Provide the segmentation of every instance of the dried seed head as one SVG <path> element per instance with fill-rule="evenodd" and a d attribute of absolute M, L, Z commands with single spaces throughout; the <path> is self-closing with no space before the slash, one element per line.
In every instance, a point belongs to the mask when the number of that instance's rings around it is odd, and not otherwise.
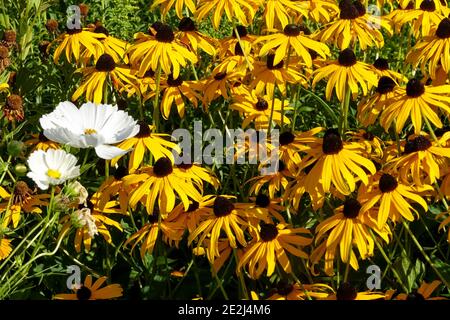
<path fill-rule="evenodd" d="M 85 17 L 88 15 L 89 10 L 89 6 L 86 4 L 84 3 L 79 4 L 78 6 L 80 10 L 80 14 Z"/>
<path fill-rule="evenodd" d="M 16 32 L 13 30 L 7 30 L 4 32 L 3 39 L 4 41 L 10 44 L 12 44 L 16 43 Z"/>
<path fill-rule="evenodd" d="M 9 52 L 8 48 L 2 45 L 0 45 L 0 59 L 5 59 L 9 57 Z"/>
<path fill-rule="evenodd" d="M 48 32 L 53 33 L 57 31 L 59 24 L 57 20 L 53 19 L 48 19 L 45 25 L 46 28 Z"/>

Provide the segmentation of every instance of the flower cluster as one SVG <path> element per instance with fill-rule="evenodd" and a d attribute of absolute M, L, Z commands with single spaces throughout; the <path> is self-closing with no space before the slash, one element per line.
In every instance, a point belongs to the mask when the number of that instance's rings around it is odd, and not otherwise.
<path fill-rule="evenodd" d="M 49 20 L 45 26 L 53 41 L 47 41 L 43 56 L 54 55 L 47 63 L 60 70 L 74 70 L 78 82 L 67 95 L 73 101 L 54 101 L 55 109 L 47 113 L 12 93 L 15 87 L 2 83 L 0 90 L 6 92 L 3 113 L 14 134 L 16 122 L 26 119 L 22 104 L 36 108 L 41 133 L 34 132 L 25 145 L 33 149 L 28 153 L 10 155 L 27 159 L 28 173 L 15 177 L 6 168 L 0 179 L 1 214 L 0 259 L 13 259 L 11 241 L 22 241 L 14 231 L 30 218 L 21 213 L 37 213 L 45 231 L 58 234 L 52 241 L 82 258 L 92 254 L 92 247 L 118 261 L 118 251 L 130 267 L 172 274 L 186 278 L 194 267 L 199 288 L 198 262 L 202 262 L 223 296 L 228 298 L 218 274 L 231 278 L 230 268 L 235 272 L 239 298 L 355 300 L 390 299 L 428 299 L 441 283 L 450 290 L 448 280 L 432 263 L 446 259 L 450 237 L 442 232 L 450 226 L 447 199 L 450 195 L 450 123 L 450 9 L 440 0 L 394 1 L 375 1 L 383 15 L 374 17 L 367 9 L 368 1 L 336 0 L 156 0 L 150 7 L 160 19 L 136 33 L 130 42 L 108 32 L 108 21 L 87 24 L 89 10 L 84 6 L 82 25 L 59 32 L 57 20 Z M 277 153 L 277 169 L 269 174 L 257 175 L 268 163 L 208 167 L 198 162 L 176 164 L 175 157 L 182 151 L 170 135 L 177 128 L 189 128 L 197 117 L 209 128 L 251 128 L 267 134 L 278 129 L 280 134 L 264 146 Z M 405 276 L 392 266 L 393 285 L 380 291 L 359 290 L 352 278 L 363 266 L 376 263 L 403 265 L 407 254 L 404 238 L 431 265 L 425 275 L 434 282 L 405 283 Z M 74 289 L 76 293 L 55 295 L 59 299 L 100 299 L 121 297 L 123 288 L 114 284 L 101 289 L 105 276 L 93 283 L 90 275 L 82 286 Z M 432 254 L 423 248 L 413 228 L 416 224 L 424 228 L 436 247 Z M 9 66 L 10 46 L 0 44 L 0 74 Z M 249 143 L 240 151 L 249 157 L 256 152 Z M 168 264 L 173 252 L 180 253 L 174 268 Z M 11 176 L 11 184 L 4 181 L 7 172 Z M 266 292 L 247 292 L 249 287 Z M 159 271 L 161 257 L 165 267 Z M 436 240 L 443 236 L 448 242 Z"/>

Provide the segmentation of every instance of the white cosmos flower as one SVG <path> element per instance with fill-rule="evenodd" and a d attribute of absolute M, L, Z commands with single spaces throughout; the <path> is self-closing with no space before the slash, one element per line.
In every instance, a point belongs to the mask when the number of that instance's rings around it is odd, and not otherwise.
<path fill-rule="evenodd" d="M 48 149 L 47 151 L 39 150 L 32 152 L 27 161 L 30 170 L 26 175 L 33 180 L 40 189 L 44 190 L 48 189 L 49 185 L 57 185 L 61 184 L 67 180 L 75 178 L 80 175 L 80 166 L 76 166 L 77 160 L 75 156 L 60 149 Z"/>
<path fill-rule="evenodd" d="M 69 145 L 78 148 L 86 148 L 93 147 L 100 158 L 105 159 L 111 159 L 118 156 L 123 155 L 129 151 L 110 145 L 118 143 L 128 138 L 135 136 L 139 131 L 139 126 L 135 120 L 125 112 L 121 110 L 116 106 L 102 104 L 84 103 L 79 109 L 72 103 L 67 101 L 59 103 L 54 111 L 41 117 L 39 122 L 44 130 L 44 135 L 49 139 L 56 142 Z"/>

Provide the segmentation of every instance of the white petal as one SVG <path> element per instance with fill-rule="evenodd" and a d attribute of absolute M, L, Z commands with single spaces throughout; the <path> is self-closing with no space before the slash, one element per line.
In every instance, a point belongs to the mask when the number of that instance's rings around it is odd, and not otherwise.
<path fill-rule="evenodd" d="M 107 160 L 113 159 L 115 157 L 123 155 L 130 151 L 132 149 L 126 150 L 120 149 L 120 148 L 108 145 L 100 145 L 95 148 L 96 154 L 101 158 Z"/>
<path fill-rule="evenodd" d="M 38 177 L 32 172 L 28 172 L 27 175 L 28 177 L 32 179 L 41 190 L 47 190 L 49 186 L 48 181 L 46 181 L 42 180 Z"/>

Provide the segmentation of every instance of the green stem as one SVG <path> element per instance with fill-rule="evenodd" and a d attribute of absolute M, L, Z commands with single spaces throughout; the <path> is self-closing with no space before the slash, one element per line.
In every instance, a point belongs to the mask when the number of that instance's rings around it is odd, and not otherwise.
<path fill-rule="evenodd" d="M 275 99 L 275 92 L 273 92 L 272 102 L 270 114 L 268 126 L 268 129 L 267 136 L 270 136 L 271 131 L 272 127 L 272 123 L 274 111 Z M 274 86 L 276 86 L 276 81 L 275 79 Z"/>
<path fill-rule="evenodd" d="M 428 119 L 424 116 L 423 118 L 426 125 L 432 137 L 436 142 L 439 147 L 441 146 L 440 142 L 435 133 Z M 435 186 L 442 200 L 444 206 L 447 212 L 449 209 L 449 207 L 445 197 L 442 192 L 439 185 L 438 185 L 437 181 L 434 182 Z"/>
<path fill-rule="evenodd" d="M 348 85 L 346 85 L 345 96 L 344 100 L 341 104 L 341 112 L 339 122 L 339 132 L 342 137 L 343 137 L 348 127 L 348 116 L 349 108 L 351 93 L 350 89 Z"/>
<path fill-rule="evenodd" d="M 442 276 L 442 275 L 439 271 L 434 265 L 429 257 L 415 236 L 411 231 L 408 224 L 404 221 L 403 220 L 403 224 L 407 232 L 416 246 L 427 262 L 429 264 L 436 274 L 448 289 L 450 289 L 450 285 L 446 278 Z"/>
<path fill-rule="evenodd" d="M 156 83 L 155 92 L 153 116 L 153 132 L 159 132 L 160 109 L 159 102 L 160 91 L 161 71 L 161 65 L 159 62 L 158 65 L 155 76 L 156 76 Z"/>
<path fill-rule="evenodd" d="M 378 249 L 381 253 L 386 262 L 391 268 L 394 275 L 397 279 L 399 283 L 404 291 L 405 292 L 409 292 L 409 291 L 407 287 L 403 282 L 401 278 L 396 269 L 392 266 L 392 262 L 391 261 L 387 255 L 382 247 L 377 240 L 375 236 L 371 230 L 369 230 L 370 233 Z"/>
<path fill-rule="evenodd" d="M 236 27 L 233 20 L 233 29 L 239 44 L 243 52 L 245 60 L 246 60 L 247 65 L 248 69 L 252 70 L 252 66 L 249 60 L 246 52 L 241 40 L 240 36 Z"/>
<path fill-rule="evenodd" d="M 246 286 L 244 277 L 242 272 L 239 272 L 238 275 L 240 283 L 241 289 L 245 299 L 248 300 L 249 300 L 249 298 L 248 291 Z M 237 255 L 236 249 L 233 249 L 233 254 L 237 265 L 239 262 Z"/>

